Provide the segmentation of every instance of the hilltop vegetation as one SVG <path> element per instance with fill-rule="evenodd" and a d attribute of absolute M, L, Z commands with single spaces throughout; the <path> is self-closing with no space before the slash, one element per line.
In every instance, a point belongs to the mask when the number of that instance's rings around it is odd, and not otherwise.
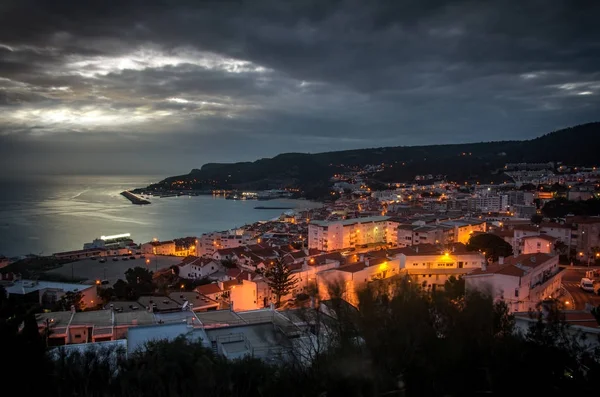
<path fill-rule="evenodd" d="M 375 176 L 379 182 L 406 182 L 421 174 L 444 175 L 448 180 L 458 182 L 501 182 L 509 178 L 501 172 L 503 165 L 510 162 L 562 162 L 572 165 L 589 165 L 597 162 L 600 145 L 600 121 L 553 132 L 531 140 L 442 145 L 386 147 L 310 154 L 298 153 L 288 153 L 255 161 L 226 164 L 220 163 L 207 163 L 199 169 L 193 169 L 189 174 L 171 177 L 149 187 L 158 190 L 181 189 L 244 189 L 299 188 L 306 196 L 327 188 L 329 179 L 335 173 L 361 169 L 367 165 L 386 164 L 386 168 Z"/>

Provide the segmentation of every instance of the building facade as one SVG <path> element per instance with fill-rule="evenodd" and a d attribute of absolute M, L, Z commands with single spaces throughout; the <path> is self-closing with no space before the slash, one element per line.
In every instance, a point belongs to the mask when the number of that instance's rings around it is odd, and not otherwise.
<path fill-rule="evenodd" d="M 387 221 L 390 217 L 382 216 L 374 216 L 372 217 L 360 218 L 332 221 L 310 221 L 308 229 L 308 238 L 309 248 L 316 249 L 322 251 L 331 251 L 357 247 L 362 245 L 386 242 Z"/>
<path fill-rule="evenodd" d="M 544 300 L 558 295 L 560 290 L 562 275 L 558 266 L 558 257 L 541 253 L 527 254 L 505 258 L 501 258 L 498 262 L 465 276 L 465 285 L 466 291 L 479 291 L 489 295 L 496 300 L 502 300 L 506 302 L 511 312 L 535 310 L 537 305 Z"/>

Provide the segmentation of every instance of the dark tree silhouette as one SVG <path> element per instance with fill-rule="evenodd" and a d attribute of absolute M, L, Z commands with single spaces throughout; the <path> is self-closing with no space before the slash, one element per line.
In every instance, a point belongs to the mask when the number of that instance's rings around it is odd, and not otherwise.
<path fill-rule="evenodd" d="M 485 252 L 486 258 L 492 258 L 492 260 L 497 261 L 499 256 L 509 256 L 513 253 L 511 245 L 498 236 L 492 234 L 485 233 L 474 236 L 470 238 L 466 248 L 470 251 L 478 251 Z"/>
<path fill-rule="evenodd" d="M 268 284 L 272 291 L 275 295 L 277 300 L 277 305 L 279 308 L 281 301 L 281 297 L 287 295 L 294 289 L 298 282 L 298 280 L 291 272 L 287 265 L 279 258 L 267 271 L 266 274 Z"/>
<path fill-rule="evenodd" d="M 71 307 L 74 306 L 76 311 L 81 311 L 86 309 L 85 304 L 83 300 L 83 296 L 81 292 L 74 292 L 68 291 L 57 301 L 54 309 L 58 311 L 66 311 L 71 310 Z"/>
<path fill-rule="evenodd" d="M 532 224 L 538 225 L 542 223 L 543 219 L 543 216 L 538 214 L 536 214 L 532 216 L 531 219 Z"/>
<path fill-rule="evenodd" d="M 153 272 L 148 270 L 143 267 L 137 267 L 128 269 L 125 273 L 126 279 L 131 292 L 130 291 L 131 298 L 136 299 L 140 296 L 145 295 L 150 295 L 154 292 L 155 288 L 153 281 Z"/>

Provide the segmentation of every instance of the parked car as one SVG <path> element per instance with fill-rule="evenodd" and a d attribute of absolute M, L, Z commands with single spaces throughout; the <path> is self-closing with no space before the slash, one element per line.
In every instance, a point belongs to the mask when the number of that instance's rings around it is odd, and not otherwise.
<path fill-rule="evenodd" d="M 594 292 L 594 285 L 593 280 L 592 280 L 588 278 L 582 278 L 580 282 L 580 288 L 585 291 L 590 292 Z"/>
<path fill-rule="evenodd" d="M 101 263 L 105 263 L 106 261 L 106 259 L 104 258 L 102 258 L 98 261 Z"/>
<path fill-rule="evenodd" d="M 113 257 L 112 259 L 113 261 L 117 261 L 120 260 L 116 257 Z"/>
<path fill-rule="evenodd" d="M 127 261 L 128 259 L 128 257 L 122 257 L 123 262 L 124 261 Z"/>
<path fill-rule="evenodd" d="M 129 257 L 130 260 L 135 260 L 136 258 L 136 257 L 132 255 L 132 256 Z"/>

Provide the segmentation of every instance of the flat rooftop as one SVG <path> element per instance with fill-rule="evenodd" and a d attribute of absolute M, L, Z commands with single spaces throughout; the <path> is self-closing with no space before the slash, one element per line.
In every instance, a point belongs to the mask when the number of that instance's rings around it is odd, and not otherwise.
<path fill-rule="evenodd" d="M 38 326 L 45 325 L 46 318 L 51 323 L 51 327 L 66 327 L 69 323 L 73 314 L 72 312 L 68 311 L 63 311 L 59 312 L 44 313 L 36 314 L 36 319 L 38 323 Z"/>
<path fill-rule="evenodd" d="M 144 325 L 148 325 L 156 323 L 155 317 L 153 314 L 144 310 L 139 311 L 133 311 L 120 313 L 116 312 L 114 314 L 114 325 L 117 326 Z"/>
<path fill-rule="evenodd" d="M 205 327 L 226 326 L 242 324 L 246 323 L 241 317 L 234 312 L 227 310 L 219 310 L 217 311 L 210 311 L 206 312 L 196 313 L 196 315 L 200 320 Z"/>
<path fill-rule="evenodd" d="M 55 282 L 47 281 L 23 280 L 12 282 L 12 285 L 5 285 L 6 291 L 10 294 L 22 295 L 41 290 L 48 289 L 52 289 L 61 290 L 65 292 L 74 292 L 83 291 L 90 288 L 95 288 L 95 285 L 86 285 L 74 283 Z"/>
<path fill-rule="evenodd" d="M 82 325 L 89 326 L 93 325 L 97 327 L 108 326 L 112 325 L 112 310 L 98 310 L 96 311 L 92 311 L 76 312 L 71 321 L 70 326 Z"/>
<path fill-rule="evenodd" d="M 345 226 L 362 223 L 379 222 L 387 221 L 391 217 L 387 216 L 370 216 L 372 217 L 356 218 L 343 220 L 329 221 L 323 221 L 315 220 L 310 222 L 310 224 L 321 226 L 329 226 L 333 224 L 341 224 Z"/>

